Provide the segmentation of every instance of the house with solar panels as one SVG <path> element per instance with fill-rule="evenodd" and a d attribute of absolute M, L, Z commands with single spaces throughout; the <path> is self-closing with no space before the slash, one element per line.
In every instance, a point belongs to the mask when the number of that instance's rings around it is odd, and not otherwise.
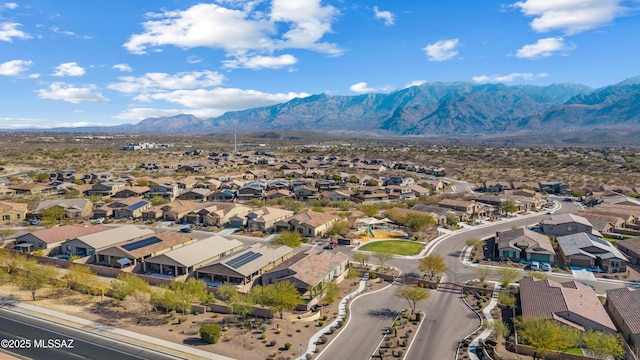
<path fill-rule="evenodd" d="M 201 268 L 196 271 L 196 277 L 206 282 L 212 286 L 217 286 L 223 283 L 230 283 L 239 287 L 241 291 L 248 291 L 256 280 L 260 278 L 264 273 L 274 268 L 293 256 L 293 249 L 287 246 L 271 247 L 260 244 L 254 244 L 253 246 L 235 255 L 219 259 L 211 264 Z"/>
<path fill-rule="evenodd" d="M 191 234 L 182 233 L 171 231 L 165 231 L 160 233 L 149 235 L 107 248 L 96 252 L 98 265 L 102 265 L 116 267 L 121 267 L 134 266 L 139 265 L 142 269 L 142 263 L 145 259 L 162 254 L 167 252 L 196 242 L 197 238 Z"/>
<path fill-rule="evenodd" d="M 221 258 L 232 256 L 243 248 L 243 244 L 237 240 L 229 240 L 218 235 L 213 236 L 165 253 L 145 259 L 143 263 L 143 272 L 155 276 L 172 278 L 181 276 L 186 277 L 196 270 Z"/>
<path fill-rule="evenodd" d="M 612 243 L 591 234 L 592 233 L 581 233 L 573 234 L 557 237 L 558 248 L 563 261 L 567 266 L 584 267 L 598 267 L 603 271 L 608 273 L 619 272 L 626 272 L 628 260 Z"/>
<path fill-rule="evenodd" d="M 142 213 L 147 210 L 151 208 L 152 205 L 151 202 L 143 199 L 137 199 L 138 200 L 127 206 L 123 207 L 117 208 L 113 210 L 113 217 L 117 219 L 138 219 L 142 217 Z M 130 199 L 134 199 L 136 198 L 128 198 Z"/>
<path fill-rule="evenodd" d="M 73 255 L 81 257 L 92 256 L 99 252 L 115 245 L 122 244 L 144 236 L 154 234 L 154 231 L 150 229 L 142 229 L 132 225 L 127 225 L 120 227 L 114 228 L 96 233 L 76 237 L 61 244 L 62 253 L 69 255 Z"/>

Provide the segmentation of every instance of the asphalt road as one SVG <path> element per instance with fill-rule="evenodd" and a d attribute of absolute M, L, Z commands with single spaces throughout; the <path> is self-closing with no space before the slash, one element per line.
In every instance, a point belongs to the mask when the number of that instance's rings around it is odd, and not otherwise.
<path fill-rule="evenodd" d="M 385 328 L 390 326 L 399 312 L 409 305 L 402 299 L 394 295 L 399 285 L 393 285 L 379 291 L 357 297 L 350 305 L 350 320 L 342 331 L 317 358 L 322 360 L 345 359 L 369 359 L 383 338 L 383 332 Z"/>
<path fill-rule="evenodd" d="M 0 309 L 0 332 L 1 350 L 11 354 L 15 354 L 19 356 L 37 360 L 43 359 L 85 359 L 114 360 L 135 360 L 146 359 L 161 360 L 178 359 L 175 357 L 155 352 L 90 333 L 55 324 L 4 309 Z M 40 342 L 40 347 L 36 344 Z M 50 338 L 53 342 L 49 343 Z"/>

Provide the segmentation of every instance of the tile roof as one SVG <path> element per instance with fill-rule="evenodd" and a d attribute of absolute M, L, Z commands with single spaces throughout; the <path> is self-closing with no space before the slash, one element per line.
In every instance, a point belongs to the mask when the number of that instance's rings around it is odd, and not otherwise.
<path fill-rule="evenodd" d="M 580 254 L 593 258 L 599 258 L 604 259 L 617 258 L 624 261 L 628 261 L 628 259 L 611 243 L 605 240 L 603 240 L 591 234 L 589 234 L 582 232 L 584 233 L 579 233 L 556 237 L 558 244 L 564 254 L 568 256 Z"/>
<path fill-rule="evenodd" d="M 554 215 L 548 218 L 543 220 L 544 224 L 555 225 L 568 223 L 572 222 L 581 224 L 592 227 L 592 224 L 584 217 L 572 214 L 560 214 L 558 215 Z"/>
<path fill-rule="evenodd" d="M 324 279 L 328 275 L 341 264 L 348 261 L 349 257 L 345 254 L 340 252 L 322 251 L 317 251 L 315 252 L 310 252 L 308 255 L 289 267 L 289 269 L 296 273 L 293 277 L 310 286 L 314 286 Z"/>
<path fill-rule="evenodd" d="M 566 324 L 582 329 L 591 329 L 590 323 L 593 322 L 614 332 L 616 331 L 615 326 L 602 305 L 593 289 L 575 281 L 560 284 L 550 279 L 540 280 L 530 277 L 520 280 L 520 295 L 523 317 L 539 317 L 559 320 Z"/>
<path fill-rule="evenodd" d="M 624 322 L 629 328 L 632 334 L 640 334 L 640 292 L 639 290 L 626 287 L 608 290 L 606 291 L 607 297 L 607 302 L 611 303 L 621 316 Z"/>
<path fill-rule="evenodd" d="M 293 221 L 297 221 L 302 224 L 305 224 L 312 227 L 316 228 L 324 225 L 338 218 L 338 216 L 333 214 L 317 212 L 310 210 L 303 213 L 296 214 L 287 220 L 289 222 Z"/>
<path fill-rule="evenodd" d="M 141 247 L 134 250 L 128 250 L 122 247 L 124 244 L 115 245 L 119 250 L 130 255 L 132 259 L 135 259 L 152 254 L 158 251 L 170 248 L 173 246 L 188 242 L 194 239 L 193 235 L 170 231 L 165 231 L 160 233 L 150 235 L 135 239 L 127 243 L 128 244 L 149 239 L 154 237 L 160 240 L 160 242 L 154 243 L 147 246 Z"/>
<path fill-rule="evenodd" d="M 22 238 L 31 235 L 43 242 L 49 244 L 55 243 L 82 236 L 96 233 L 111 229 L 104 225 L 100 224 L 98 225 L 67 225 L 49 228 L 49 229 L 38 230 L 21 236 L 17 238 L 18 242 Z"/>
<path fill-rule="evenodd" d="M 502 249 L 511 248 L 520 250 L 520 249 L 525 248 L 527 252 L 545 254 L 555 254 L 552 244 L 548 236 L 533 231 L 526 228 L 520 228 L 498 233 L 498 249 Z"/>

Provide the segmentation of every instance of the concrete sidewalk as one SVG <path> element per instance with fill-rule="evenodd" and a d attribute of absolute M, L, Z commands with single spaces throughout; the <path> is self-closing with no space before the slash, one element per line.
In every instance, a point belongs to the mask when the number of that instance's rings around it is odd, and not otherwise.
<path fill-rule="evenodd" d="M 114 340 L 143 348 L 167 355 L 173 356 L 177 359 L 202 360 L 202 359 L 225 360 L 232 360 L 234 359 L 210 352 L 175 343 L 107 325 L 98 323 L 93 321 L 62 313 L 54 310 L 36 306 L 22 302 L 0 297 L 0 307 L 6 309 L 22 314 L 86 332 L 109 338 Z"/>

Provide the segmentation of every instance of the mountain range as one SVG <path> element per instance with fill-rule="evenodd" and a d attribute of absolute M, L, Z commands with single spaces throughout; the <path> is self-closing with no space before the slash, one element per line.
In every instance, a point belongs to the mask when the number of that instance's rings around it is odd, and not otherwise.
<path fill-rule="evenodd" d="M 297 98 L 281 104 L 225 113 L 219 117 L 204 119 L 185 114 L 170 117 L 148 118 L 134 125 L 123 125 L 98 129 L 92 126 L 91 131 L 100 131 L 157 134 L 213 133 L 217 132 L 266 130 L 271 131 L 295 130 L 329 132 L 341 132 L 366 135 L 417 136 L 445 137 L 456 136 L 484 136 L 526 133 L 587 131 L 608 129 L 637 128 L 640 124 L 640 75 L 616 84 L 595 89 L 581 84 L 554 84 L 545 86 L 490 84 L 479 84 L 467 82 L 431 83 L 410 87 L 386 94 L 375 93 L 352 96 L 339 96 L 320 94 L 302 98 Z M 68 130 L 83 131 L 77 128 Z"/>

